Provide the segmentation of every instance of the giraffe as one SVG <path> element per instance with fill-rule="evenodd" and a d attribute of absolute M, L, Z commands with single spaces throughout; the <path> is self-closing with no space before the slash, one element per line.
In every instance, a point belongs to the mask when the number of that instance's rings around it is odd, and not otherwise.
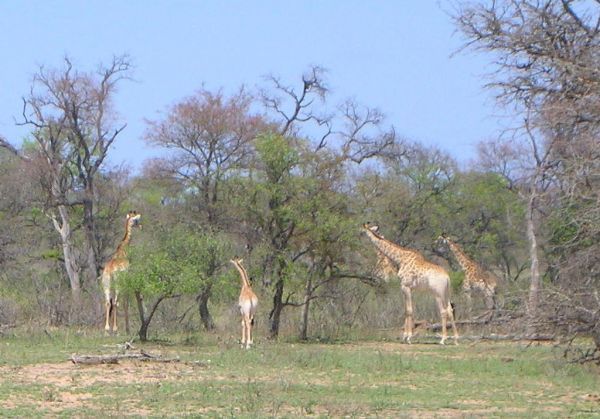
<path fill-rule="evenodd" d="M 468 257 L 457 243 L 449 239 L 447 235 L 443 234 L 438 237 L 438 241 L 447 245 L 452 252 L 464 272 L 465 276 L 462 286 L 463 291 L 467 299 L 467 303 L 469 314 L 472 312 L 472 292 L 474 289 L 482 292 L 487 312 L 488 321 L 493 315 L 493 311 L 496 305 L 495 295 L 496 296 L 497 277 L 494 274 L 482 268 L 479 264 Z"/>
<path fill-rule="evenodd" d="M 140 220 L 141 216 L 137 211 L 129 211 L 126 216 L 125 234 L 113 255 L 106 264 L 101 275 L 101 281 L 105 297 L 105 330 L 107 333 L 111 331 L 110 319 L 112 314 L 112 331 L 116 332 L 118 328 L 117 325 L 117 313 L 116 313 L 118 298 L 118 290 L 115 282 L 119 272 L 127 270 L 129 266 L 129 261 L 127 251 L 131 238 L 131 234 L 133 227 L 137 227 L 141 228 Z"/>
<path fill-rule="evenodd" d="M 233 259 L 229 261 L 236 267 L 240 274 L 242 284 L 238 302 L 242 319 L 242 333 L 241 344 L 242 348 L 249 349 L 253 343 L 252 334 L 252 327 L 254 323 L 254 317 L 258 303 L 258 298 L 251 288 L 251 284 L 247 273 L 245 269 L 242 265 L 243 259 Z"/>
<path fill-rule="evenodd" d="M 392 265 L 400 280 L 406 308 L 404 327 L 404 339 L 407 343 L 411 343 L 414 326 L 412 295 L 412 291 L 416 289 L 425 289 L 432 293 L 436 301 L 442 322 L 442 336 L 440 344 L 445 344 L 447 337 L 447 320 L 450 319 L 454 334 L 454 344 L 458 343 L 458 334 L 454 320 L 453 312 L 450 302 L 450 283 L 448 273 L 441 267 L 425 260 L 421 254 L 413 250 L 402 247 L 386 239 L 378 233 L 378 225 L 363 224 L 363 231 L 375 246 L 379 255 L 378 265 L 388 279 L 393 272 Z M 388 261 L 383 261 L 384 257 Z"/>

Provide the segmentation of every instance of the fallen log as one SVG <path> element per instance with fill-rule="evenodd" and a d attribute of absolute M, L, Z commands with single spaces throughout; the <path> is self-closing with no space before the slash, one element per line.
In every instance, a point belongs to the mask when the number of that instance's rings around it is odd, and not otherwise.
<path fill-rule="evenodd" d="M 77 355 L 73 354 L 70 359 L 74 364 L 117 364 L 119 360 L 119 355 Z"/>
<path fill-rule="evenodd" d="M 174 362 L 180 362 L 180 358 L 163 358 L 162 356 L 150 354 L 144 351 L 140 351 L 139 353 L 128 353 L 104 355 L 80 355 L 72 354 L 70 360 L 75 364 L 84 364 L 88 365 L 101 364 L 118 364 L 120 360 L 127 359 L 144 361 L 161 362 L 165 363 Z"/>
<path fill-rule="evenodd" d="M 0 331 L 4 331 L 9 329 L 16 328 L 16 324 L 1 324 L 0 327 Z"/>
<path fill-rule="evenodd" d="M 461 341 L 508 341 L 521 342 L 526 341 L 530 342 L 555 341 L 556 337 L 553 335 L 505 335 L 492 334 L 488 335 L 459 335 L 459 342 Z M 440 339 L 441 335 L 435 335 L 417 334 L 413 336 L 412 343 L 419 343 L 419 340 L 430 340 L 434 341 Z M 453 337 L 448 335 L 447 342 L 453 342 Z"/>
<path fill-rule="evenodd" d="M 491 320 L 487 319 L 458 320 L 454 322 L 458 326 L 488 325 L 497 325 L 501 324 L 506 323 L 512 320 L 512 319 L 504 317 L 502 318 L 496 318 Z M 422 327 L 432 331 L 441 331 L 442 327 L 441 323 L 430 323 L 423 321 L 419 324 L 415 321 L 415 328 Z M 447 324 L 447 328 L 451 329 L 450 321 Z"/>

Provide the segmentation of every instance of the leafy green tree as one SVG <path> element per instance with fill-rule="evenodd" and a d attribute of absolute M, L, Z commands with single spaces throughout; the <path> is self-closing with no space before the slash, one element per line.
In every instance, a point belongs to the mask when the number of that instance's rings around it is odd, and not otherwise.
<path fill-rule="evenodd" d="M 145 237 L 143 242 L 132 246 L 129 270 L 122 273 L 118 278 L 119 289 L 124 293 L 130 293 L 135 296 L 139 315 L 140 327 L 138 334 L 141 340 L 147 340 L 149 326 L 160 303 L 169 298 L 197 294 L 200 288 L 211 289 L 219 277 L 219 271 L 229 253 L 228 242 L 221 237 L 208 233 L 188 231 L 182 228 L 168 229 L 159 227 L 149 237 Z"/>
<path fill-rule="evenodd" d="M 293 205 L 297 202 L 300 185 L 293 173 L 299 162 L 299 152 L 282 136 L 274 134 L 268 134 L 257 138 L 256 147 L 261 168 L 261 178 L 252 186 L 254 190 L 250 193 L 250 204 L 248 208 L 250 220 L 262 233 L 262 241 L 266 274 L 271 277 L 274 289 L 273 304 L 270 314 L 270 337 L 276 337 L 279 332 L 281 313 L 285 305 L 283 297 L 285 284 L 289 279 L 289 265 L 291 264 L 290 241 L 296 230 L 298 221 L 293 210 Z"/>
<path fill-rule="evenodd" d="M 300 208 L 300 214 L 298 226 L 299 233 L 295 241 L 298 249 L 295 256 L 295 269 L 301 271 L 299 277 L 303 279 L 302 299 L 297 304 L 302 307 L 301 321 L 299 332 L 299 338 L 304 340 L 308 338 L 309 315 L 312 301 L 321 298 L 330 298 L 326 291 L 335 282 L 351 276 L 355 277 L 356 273 L 347 276 L 342 272 L 348 272 L 348 259 L 359 245 L 357 239 L 358 231 L 356 227 L 360 223 L 349 213 L 345 196 L 329 189 L 316 191 L 312 196 L 307 196 Z"/>
<path fill-rule="evenodd" d="M 521 227 L 525 209 L 521 200 L 517 193 L 509 188 L 505 179 L 498 174 L 477 172 L 471 172 L 459 172 L 453 178 L 452 186 L 445 193 L 443 205 L 430 215 L 430 223 L 438 232 L 445 232 L 455 237 L 469 255 L 489 269 L 501 268 L 505 279 L 516 280 L 526 267 L 527 259 L 520 256 L 527 250 Z"/>
<path fill-rule="evenodd" d="M 364 211 L 370 219 L 384 226 L 389 235 L 389 239 L 415 249 L 430 249 L 433 238 L 440 233 L 432 224 L 432 215 L 444 211 L 446 194 L 452 185 L 456 170 L 456 164 L 450 156 L 434 148 L 427 148 L 417 144 L 412 144 L 406 150 L 404 156 L 384 160 L 384 170 L 367 173 L 358 179 L 358 184 L 355 193 L 357 197 L 357 212 Z"/>

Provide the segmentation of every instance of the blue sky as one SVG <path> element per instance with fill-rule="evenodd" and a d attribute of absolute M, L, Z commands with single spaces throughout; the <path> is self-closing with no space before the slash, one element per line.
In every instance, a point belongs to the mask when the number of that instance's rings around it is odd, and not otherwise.
<path fill-rule="evenodd" d="M 476 142 L 497 136 L 501 128 L 492 94 L 482 89 L 488 57 L 471 54 L 452 55 L 462 43 L 444 9 L 449 9 L 448 3 L 433 0 L 343 1 L 283 1 L 279 0 L 247 1 L 139 1 L 131 0 L 89 1 L 7 1 L 0 3 L 0 49 L 3 59 L 0 68 L 0 133 L 17 146 L 28 132 L 13 123 L 21 114 L 21 97 L 28 93 L 32 77 L 40 65 L 56 68 L 67 54 L 78 68 L 91 71 L 98 63 L 108 63 L 114 55 L 129 54 L 134 64 L 134 82 L 123 82 L 116 98 L 116 107 L 122 120 L 128 124 L 111 153 L 111 164 L 125 163 L 135 169 L 140 167 L 144 159 L 159 154 L 143 142 L 144 118 L 157 119 L 161 111 L 199 89 L 234 91 L 242 84 L 252 87 L 259 85 L 264 75 L 273 74 L 293 84 L 311 64 L 328 68 L 328 83 L 333 92 L 332 105 L 350 97 L 365 105 L 379 108 L 402 137 L 444 149 L 463 162 L 474 156 Z"/>

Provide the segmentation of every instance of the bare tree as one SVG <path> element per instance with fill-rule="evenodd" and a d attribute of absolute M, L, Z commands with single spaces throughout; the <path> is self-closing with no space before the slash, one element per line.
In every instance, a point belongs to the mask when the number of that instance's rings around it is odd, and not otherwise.
<path fill-rule="evenodd" d="M 564 207 L 569 196 L 587 209 L 598 197 L 592 179 L 599 175 L 598 154 L 598 137 L 600 125 L 600 1 L 588 2 L 572 0 L 503 0 L 484 3 L 460 3 L 455 12 L 455 21 L 467 39 L 466 46 L 494 54 L 495 71 L 488 86 L 496 90 L 499 102 L 521 112 L 523 122 L 515 131 L 528 146 L 529 165 L 522 167 L 525 176 L 520 182 L 527 201 L 527 235 L 530 243 L 531 275 L 529 302 L 530 325 L 545 314 L 538 312 L 541 280 L 539 240 L 544 231 L 537 219 L 542 218 L 547 222 L 555 208 L 561 208 L 564 223 L 572 223 L 579 239 L 585 237 L 588 243 L 598 242 L 598 218 L 583 223 L 582 214 Z M 593 283 L 592 278 L 598 270 L 598 259 L 586 261 L 587 270 L 578 270 L 579 278 L 571 278 L 565 285 L 573 290 L 575 284 Z M 599 329 L 600 307 L 594 307 L 588 325 L 593 329 Z M 575 299 L 588 311 L 594 300 Z M 585 249 L 571 247 L 567 254 L 573 257 Z M 564 265 L 556 272 L 566 272 Z M 584 246 L 587 254 L 591 246 Z"/>
<path fill-rule="evenodd" d="M 278 133 L 285 136 L 296 136 L 300 134 L 301 126 L 310 123 L 326 127 L 324 138 L 331 133 L 331 124 L 332 116 L 325 113 L 317 107 L 318 102 L 323 104 L 329 91 L 325 81 L 326 70 L 318 66 L 312 66 L 302 76 L 302 83 L 299 89 L 284 84 L 279 77 L 271 75 L 264 77 L 270 87 L 260 89 L 260 97 L 266 109 L 273 111 L 275 120 L 280 120 Z"/>
<path fill-rule="evenodd" d="M 382 127 L 385 117 L 381 111 L 375 108 L 363 107 L 359 106 L 354 100 L 347 100 L 340 106 L 340 110 L 342 117 L 343 125 L 342 129 L 338 132 L 341 142 L 342 156 L 346 159 L 356 163 L 360 163 L 367 159 L 384 155 L 394 146 L 399 147 L 398 140 L 393 126 L 384 130 Z"/>
<path fill-rule="evenodd" d="M 326 83 L 327 70 L 318 66 L 312 66 L 302 75 L 300 88 L 286 85 L 277 77 L 270 75 L 265 78 L 270 87 L 261 89 L 260 96 L 264 105 L 278 125 L 278 134 L 289 137 L 302 137 L 310 139 L 316 151 L 323 149 L 337 150 L 340 161 L 349 161 L 360 163 L 366 159 L 380 156 L 394 145 L 398 141 L 393 126 L 387 129 L 382 128 L 385 118 L 384 114 L 378 109 L 359 105 L 354 99 L 346 99 L 333 113 L 326 111 L 325 106 L 331 92 Z"/>
<path fill-rule="evenodd" d="M 116 116 L 112 103 L 118 84 L 127 77 L 131 66 L 127 56 L 115 57 L 108 66 L 100 66 L 94 74 L 77 71 L 69 58 L 65 58 L 63 68 L 47 70 L 42 66 L 35 75 L 29 95 L 23 99 L 23 121 L 19 124 L 29 126 L 37 146 L 32 160 L 38 169 L 39 179 L 45 193 L 44 209 L 55 229 L 60 235 L 66 270 L 74 298 L 79 299 L 82 280 L 81 274 L 87 270 L 89 282 L 95 280 L 102 266 L 102 255 L 98 244 L 96 220 L 99 200 L 95 184 L 108 154 L 110 147 L 126 125 L 116 126 Z M 75 244 L 74 233 L 81 225 L 84 233 L 83 247 Z M 80 221 L 75 214 L 75 208 L 81 208 L 83 214 Z"/>

